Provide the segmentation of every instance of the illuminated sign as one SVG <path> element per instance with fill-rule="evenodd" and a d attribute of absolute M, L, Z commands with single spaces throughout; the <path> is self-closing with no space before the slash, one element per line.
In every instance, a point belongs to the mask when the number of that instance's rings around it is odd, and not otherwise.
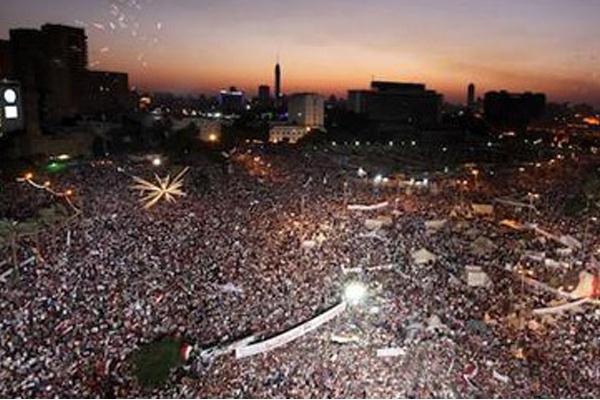
<path fill-rule="evenodd" d="M 24 124 L 22 108 L 22 97 L 19 83 L 17 82 L 5 80 L 0 80 L 0 120 L 1 118 L 0 128 L 3 133 L 15 131 L 23 129 Z"/>

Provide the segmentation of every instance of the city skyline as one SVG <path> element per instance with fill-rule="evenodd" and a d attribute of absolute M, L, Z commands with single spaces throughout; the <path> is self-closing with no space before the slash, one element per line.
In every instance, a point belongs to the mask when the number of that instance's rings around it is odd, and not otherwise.
<path fill-rule="evenodd" d="M 332 1 L 326 4 L 311 1 L 295 4 L 267 1 L 250 2 L 241 0 L 196 2 L 188 1 L 167 2 L 159 0 L 98 1 L 91 4 L 67 0 L 56 0 L 51 4 L 11 0 L 0 3 L 0 38 L 7 39 L 9 28 L 37 27 L 47 22 L 85 27 L 90 48 L 89 63 L 91 68 L 128 71 L 131 84 L 145 90 L 191 93 L 215 93 L 220 89 L 234 85 L 254 95 L 259 84 L 272 85 L 276 54 L 280 54 L 284 92 L 309 91 L 345 96 L 347 89 L 367 88 L 371 79 L 421 82 L 444 94 L 447 101 L 465 103 L 467 84 L 475 82 L 478 97 L 488 90 L 505 89 L 516 91 L 530 90 L 548 93 L 550 101 L 588 102 L 600 106 L 600 59 L 596 37 L 599 30 L 595 18 L 600 5 L 589 2 L 530 1 L 523 5 L 489 1 L 406 2 L 378 1 L 368 5 L 353 1 Z"/>

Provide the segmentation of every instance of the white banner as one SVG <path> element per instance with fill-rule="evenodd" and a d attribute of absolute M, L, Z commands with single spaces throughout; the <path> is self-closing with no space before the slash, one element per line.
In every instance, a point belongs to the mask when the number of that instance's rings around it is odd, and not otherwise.
<path fill-rule="evenodd" d="M 348 210 L 357 211 L 368 211 L 381 209 L 386 207 L 390 204 L 386 201 L 384 202 L 379 203 L 372 205 L 349 205 L 347 206 Z"/>
<path fill-rule="evenodd" d="M 241 347 L 236 348 L 236 358 L 238 359 L 258 354 L 269 351 L 286 344 L 315 329 L 344 312 L 347 303 L 344 301 L 337 305 L 317 316 L 297 326 L 278 335 L 260 342 Z"/>

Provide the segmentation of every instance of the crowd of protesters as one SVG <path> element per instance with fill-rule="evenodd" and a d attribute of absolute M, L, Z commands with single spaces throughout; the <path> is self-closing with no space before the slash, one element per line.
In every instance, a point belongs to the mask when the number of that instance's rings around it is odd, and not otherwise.
<path fill-rule="evenodd" d="M 19 239 L 18 258 L 24 259 L 34 254 L 37 261 L 16 269 L 0 286 L 0 393 L 4 397 L 337 397 L 593 397 L 598 396 L 600 307 L 590 304 L 570 312 L 533 316 L 530 310 L 558 303 L 554 294 L 526 286 L 520 278 L 523 269 L 540 281 L 567 292 L 577 285 L 578 272 L 592 269 L 598 229 L 589 215 L 565 217 L 560 206 L 577 182 L 580 163 L 567 158 L 520 169 L 486 169 L 433 179 L 425 187 L 413 188 L 398 182 L 377 186 L 373 181 L 375 168 L 365 164 L 366 176 L 358 177 L 353 163 L 332 151 L 271 150 L 251 145 L 231 155 L 228 168 L 206 161 L 194 162 L 185 178 L 185 195 L 175 203 L 162 202 L 148 210 L 141 207 L 139 192 L 131 189 L 131 175 L 147 179 L 177 172 L 177 167 L 165 161 L 161 167 L 119 159 L 82 164 L 52 179 L 55 187 L 74 190 L 72 199 L 82 214 L 67 225 L 43 230 L 35 240 Z M 231 353 L 206 361 L 193 357 L 203 349 L 252 335 L 265 338 L 286 330 L 341 302 L 346 284 L 358 281 L 368 288 L 366 298 L 323 327 L 270 352 L 239 360 Z M 192 361 L 174 371 L 166 384 L 148 390 L 136 382 L 129 359 L 134 350 L 165 335 L 177 336 L 194 345 Z M 0 204 L 3 217 L 18 220 L 53 200 L 51 196 L 22 182 L 6 184 Z M 561 258 L 555 253 L 560 246 L 527 231 L 517 231 L 498 225 L 502 218 L 537 224 L 548 231 L 572 236 L 584 244 Z M 535 210 L 495 204 L 493 215 L 480 216 L 470 212 L 471 203 L 489 203 L 500 196 L 522 199 L 529 193 L 536 193 Z M 487 287 L 469 287 L 464 274 L 466 265 L 481 266 L 491 281 Z M 523 258 L 528 251 L 544 252 L 563 262 L 559 268 Z M 372 233 L 365 225 L 366 218 L 391 217 L 392 223 Z M 435 261 L 417 265 L 411 254 L 423 247 L 438 257 Z M 348 204 L 375 204 L 385 201 L 389 206 L 375 211 L 350 211 Z M 447 220 L 435 232 L 424 228 L 427 220 Z M 8 243 L 1 251 L 6 267 L 12 263 Z M 381 348 L 395 348 L 396 356 L 378 357 Z M 489 244 L 483 252 L 473 246 L 482 237 Z"/>

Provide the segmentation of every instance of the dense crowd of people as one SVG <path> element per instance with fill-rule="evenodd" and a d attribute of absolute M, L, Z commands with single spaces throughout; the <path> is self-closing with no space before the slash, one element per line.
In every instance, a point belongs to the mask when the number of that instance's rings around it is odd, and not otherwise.
<path fill-rule="evenodd" d="M 231 155 L 231 168 L 198 159 L 192 164 L 183 184 L 186 195 L 174 203 L 161 202 L 147 211 L 140 206 L 139 193 L 130 188 L 132 175 L 147 179 L 178 170 L 167 162 L 160 167 L 116 159 L 82 164 L 52 179 L 57 188 L 74 188 L 73 202 L 83 211 L 80 216 L 64 226 L 44 230 L 34 241 L 26 237 L 19 241 L 19 260 L 34 254 L 37 262 L 22 266 L 0 285 L 0 393 L 4 397 L 131 397 L 138 396 L 189 397 L 596 397 L 600 372 L 599 347 L 600 308 L 592 304 L 567 312 L 536 316 L 533 309 L 559 303 L 552 293 L 527 286 L 520 278 L 523 271 L 550 286 L 566 291 L 577 285 L 578 272 L 592 268 L 599 230 L 589 216 L 565 217 L 559 206 L 577 183 L 582 162 L 567 159 L 529 166 L 526 170 L 499 168 L 432 179 L 428 186 L 410 190 L 397 184 L 374 186 L 375 166 L 363 165 L 368 177 L 358 178 L 352 156 L 329 150 L 276 150 L 251 145 Z M 203 349 L 252 335 L 265 338 L 284 331 L 341 302 L 347 282 L 361 281 L 368 289 L 366 298 L 326 325 L 284 346 L 264 354 L 237 360 L 231 353 L 206 361 L 193 357 Z M 173 371 L 167 384 L 151 389 L 142 388 L 135 380 L 129 358 L 136 349 L 165 335 L 177 336 L 194 345 L 191 362 Z M 2 216 L 19 220 L 53 198 L 24 183 L 7 183 L 0 204 Z M 548 231 L 572 236 L 584 244 L 562 256 L 555 255 L 560 246 L 528 231 L 515 231 L 498 224 L 503 218 L 537 224 Z M 537 193 L 536 212 L 494 203 L 493 215 L 473 215 L 470 203 L 491 203 L 500 196 L 522 199 L 527 193 Z M 492 284 L 485 287 L 469 287 L 464 274 L 466 265 L 481 266 Z M 569 267 L 554 267 L 523 257 L 526 252 L 545 252 Z M 373 232 L 365 226 L 366 218 L 391 217 L 392 223 Z M 423 247 L 438 257 L 434 262 L 416 264 L 412 254 Z M 350 211 L 347 205 L 385 202 L 389 205 L 376 211 Z M 428 220 L 447 220 L 434 232 L 424 226 Z M 378 357 L 381 348 L 396 348 L 396 356 Z M 488 239 L 486 252 L 473 247 L 482 238 Z M 11 250 L 8 244 L 1 251 L 9 266 Z M 308 240 L 316 246 L 302 246 Z"/>

